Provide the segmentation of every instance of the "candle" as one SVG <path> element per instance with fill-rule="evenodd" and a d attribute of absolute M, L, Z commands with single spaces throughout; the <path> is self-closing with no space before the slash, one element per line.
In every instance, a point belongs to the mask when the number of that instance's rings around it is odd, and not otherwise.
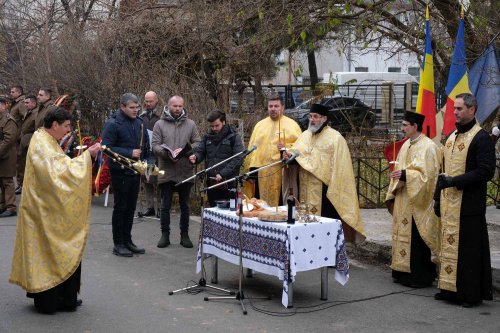
<path fill-rule="evenodd" d="M 143 124 L 141 124 L 141 128 L 140 141 L 140 145 L 139 149 L 142 149 L 143 135 Z"/>
<path fill-rule="evenodd" d="M 396 136 L 394 136 L 393 139 L 393 161 L 397 160 L 396 159 Z"/>
<path fill-rule="evenodd" d="M 79 146 L 78 153 L 77 155 L 79 156 L 83 150 L 83 143 L 81 135 L 80 126 L 80 120 L 77 120 L 77 128 L 79 140 Z"/>

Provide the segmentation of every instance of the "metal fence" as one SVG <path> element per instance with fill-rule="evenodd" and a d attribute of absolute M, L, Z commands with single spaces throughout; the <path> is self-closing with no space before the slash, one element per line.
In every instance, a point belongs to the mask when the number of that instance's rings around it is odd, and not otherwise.
<path fill-rule="evenodd" d="M 378 81 L 371 84 L 329 85 L 321 86 L 315 91 L 311 90 L 310 86 L 298 85 L 266 85 L 262 87 L 262 93 L 266 96 L 273 94 L 279 94 L 285 102 L 285 108 L 290 109 L 301 106 L 301 104 L 319 101 L 322 96 L 332 96 L 339 95 L 357 98 L 360 101 L 370 107 L 375 113 L 377 117 L 376 126 L 388 128 L 398 126 L 405 110 L 415 110 L 416 106 L 418 91 L 418 83 L 399 84 L 385 83 Z M 238 92 L 232 92 L 230 96 L 230 107 L 232 113 L 253 113 L 257 107 L 255 104 L 255 87 L 249 87 Z"/>
<path fill-rule="evenodd" d="M 352 159 L 357 189 L 359 203 L 361 208 L 380 208 L 385 207 L 385 197 L 387 192 L 387 188 L 389 184 L 389 177 L 390 173 L 388 164 L 384 157 L 376 158 L 356 157 Z M 500 179 L 500 158 L 496 159 L 496 172 L 494 178 L 488 182 L 487 189 L 487 205 L 499 205 Z"/>

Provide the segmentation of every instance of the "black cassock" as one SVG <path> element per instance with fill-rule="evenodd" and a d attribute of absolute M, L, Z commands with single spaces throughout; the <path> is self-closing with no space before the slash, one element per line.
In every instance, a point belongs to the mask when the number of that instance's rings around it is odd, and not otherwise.
<path fill-rule="evenodd" d="M 486 211 L 487 183 L 494 175 L 496 165 L 495 148 L 493 143 L 486 131 L 482 130 L 476 134 L 471 143 L 467 153 L 465 174 L 453 177 L 453 183 L 459 190 L 463 190 L 460 218 L 460 224 L 456 286 L 458 291 L 454 293 L 443 291 L 459 302 L 477 303 L 483 300 L 492 300 L 492 280 L 489 241 L 485 215 Z M 471 129 L 476 120 L 463 126 L 457 126 L 459 131 L 463 133 Z"/>

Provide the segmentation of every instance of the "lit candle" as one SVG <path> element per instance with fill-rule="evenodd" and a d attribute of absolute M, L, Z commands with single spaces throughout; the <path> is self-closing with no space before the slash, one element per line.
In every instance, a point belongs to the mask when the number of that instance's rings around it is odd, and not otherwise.
<path fill-rule="evenodd" d="M 396 138 L 394 135 L 393 140 L 393 161 L 397 160 L 396 159 Z"/>
<path fill-rule="evenodd" d="M 79 149 L 77 155 L 79 156 L 83 150 L 83 143 L 80 128 L 80 120 L 77 120 L 77 128 L 79 140 Z"/>

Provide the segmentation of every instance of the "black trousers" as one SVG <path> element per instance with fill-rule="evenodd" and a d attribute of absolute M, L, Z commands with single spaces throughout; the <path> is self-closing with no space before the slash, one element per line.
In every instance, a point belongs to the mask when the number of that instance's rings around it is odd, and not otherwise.
<path fill-rule="evenodd" d="M 161 228 L 162 233 L 170 233 L 170 212 L 172 203 L 173 193 L 178 191 L 179 198 L 179 202 L 181 211 L 180 222 L 180 229 L 181 233 L 188 232 L 189 228 L 189 201 L 192 183 L 187 182 L 180 185 L 176 187 L 174 182 L 167 182 L 160 185 L 162 195 L 161 212 L 160 216 Z"/>
<path fill-rule="evenodd" d="M 133 175 L 115 174 L 111 173 L 111 178 L 114 196 L 114 206 L 112 218 L 112 224 L 113 240 L 115 245 L 128 243 L 132 241 L 131 235 L 132 225 L 138 197 L 140 182 L 140 175 Z"/>
<path fill-rule="evenodd" d="M 77 304 L 77 294 L 80 290 L 81 274 L 81 262 L 76 271 L 65 281 L 57 286 L 43 292 L 37 293 L 27 293 L 28 297 L 34 298 L 34 304 L 36 308 L 40 313 L 51 314 L 59 310 L 62 311 L 75 311 Z"/>

